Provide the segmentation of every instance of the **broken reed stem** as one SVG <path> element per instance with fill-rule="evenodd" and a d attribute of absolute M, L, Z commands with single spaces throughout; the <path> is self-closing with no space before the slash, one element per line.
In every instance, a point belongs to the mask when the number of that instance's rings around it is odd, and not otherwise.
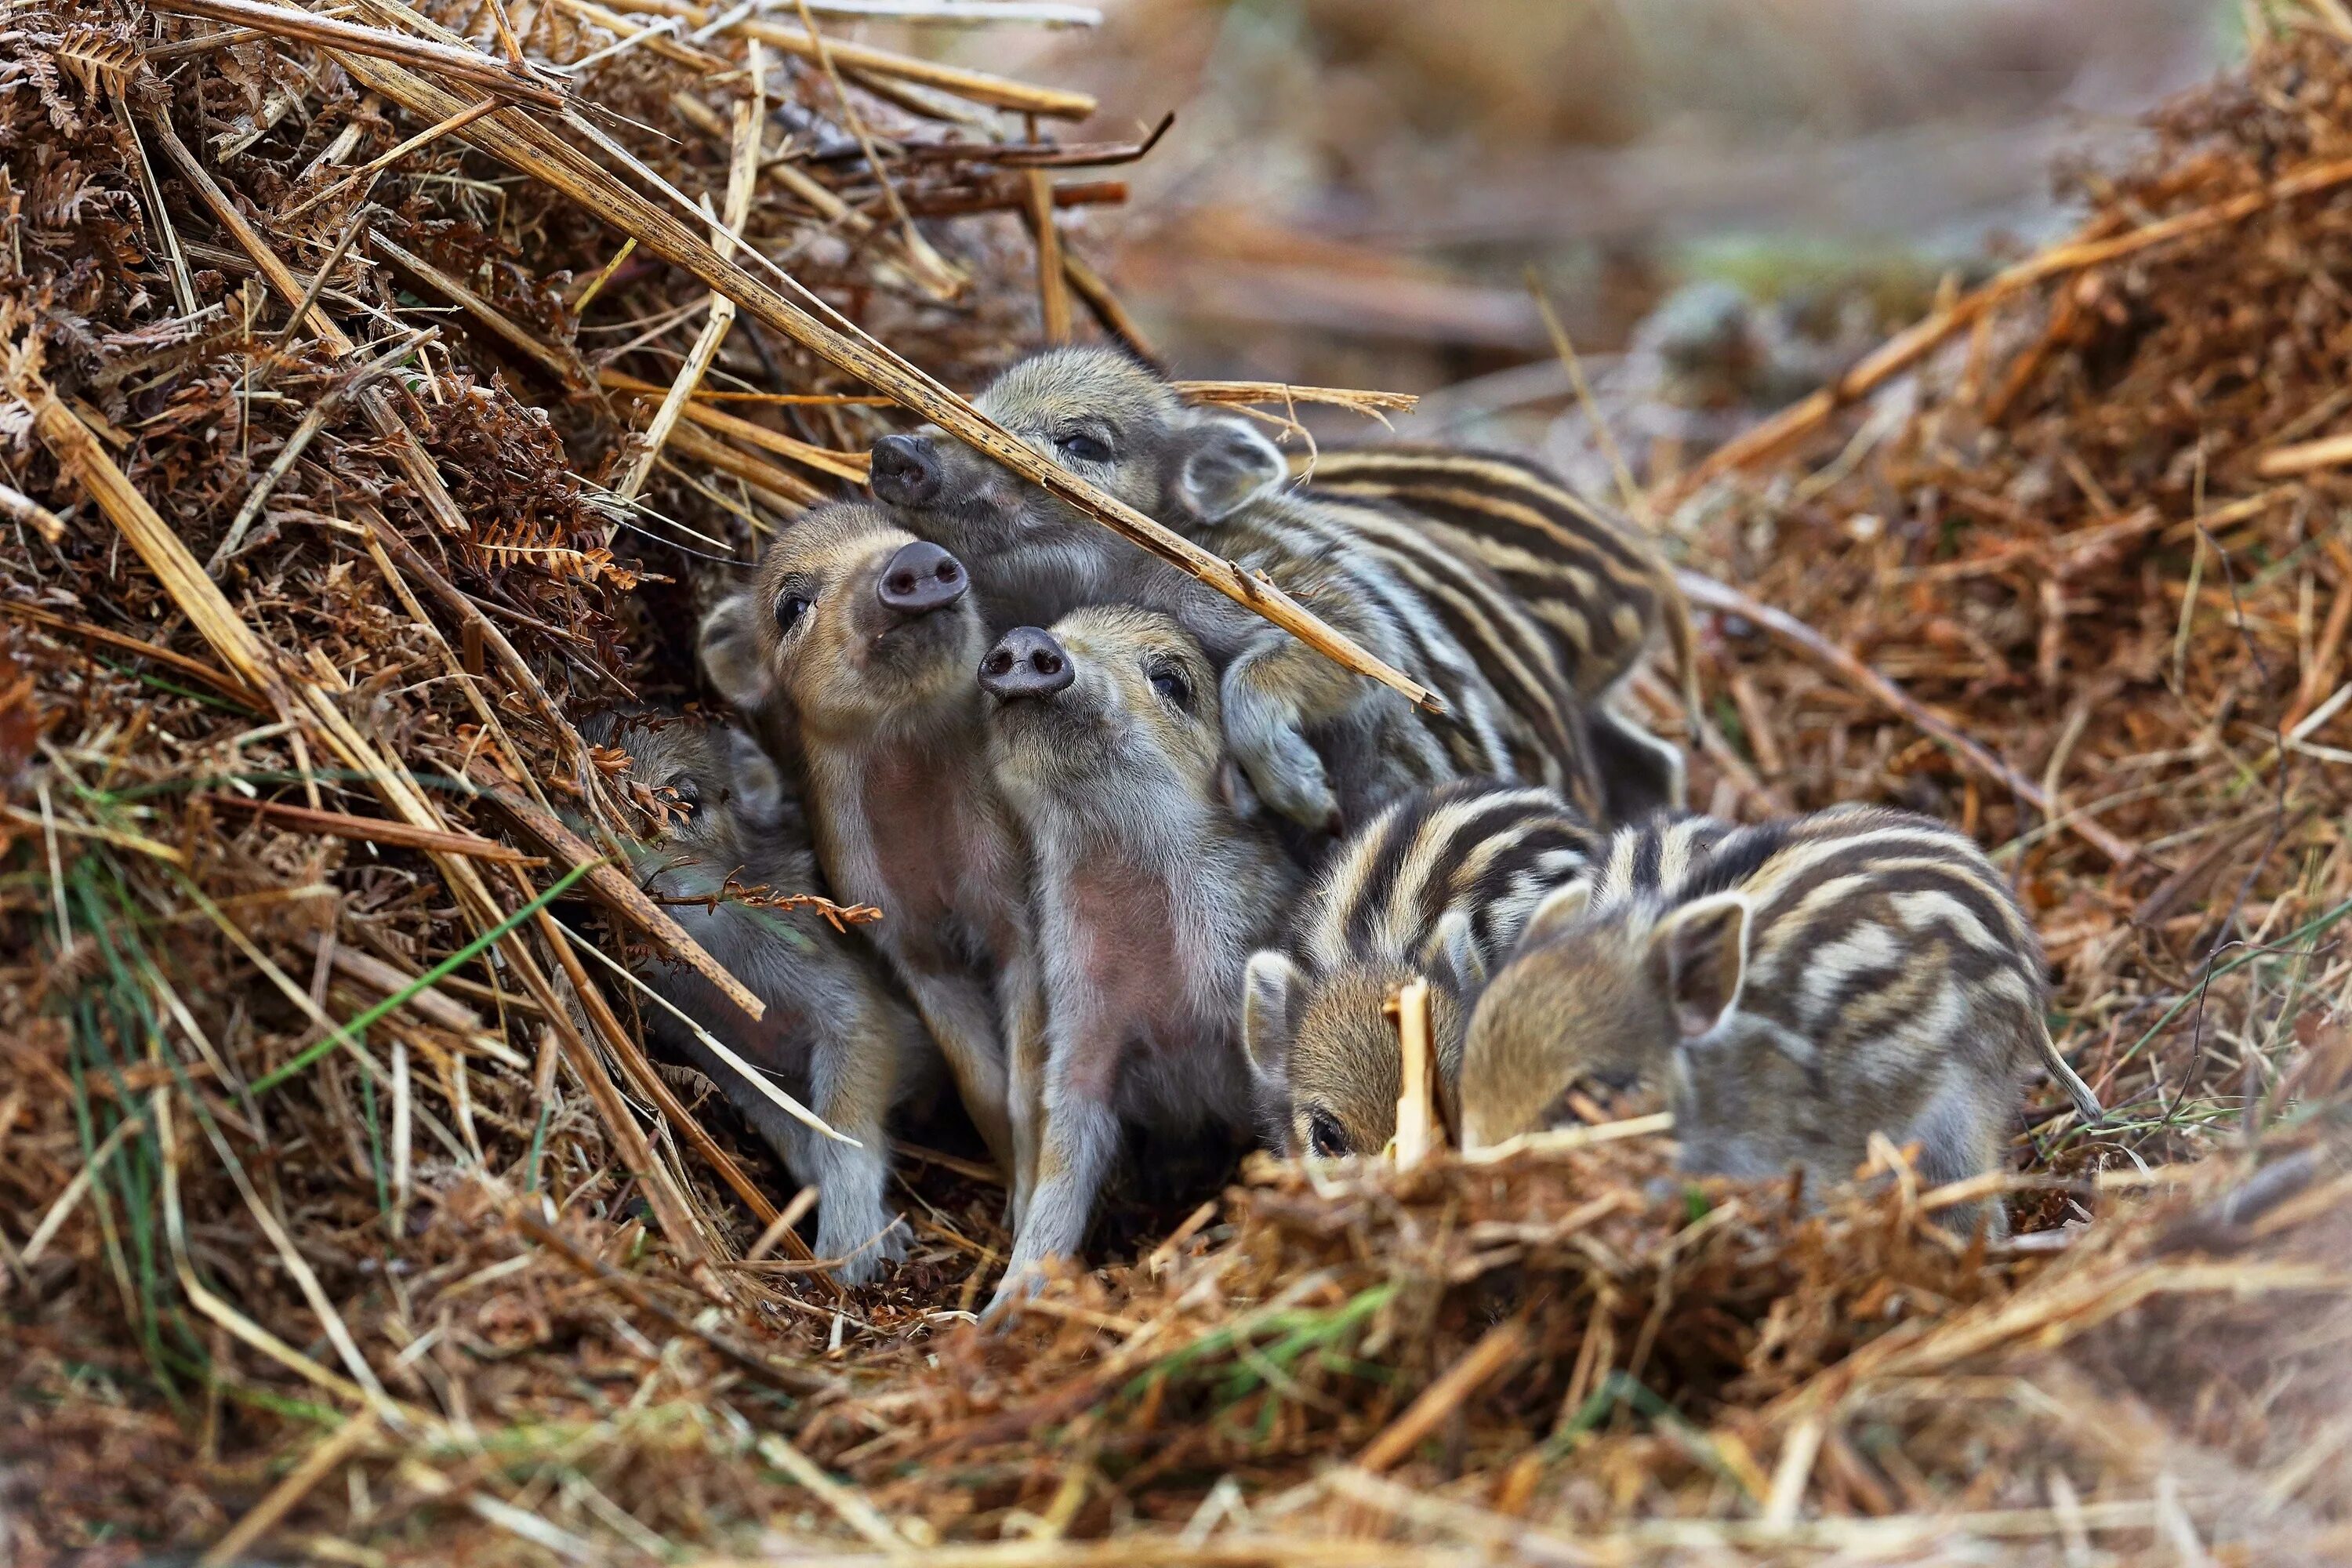
<path fill-rule="evenodd" d="M 506 100 L 560 109 L 566 95 L 512 67 L 472 50 L 250 0 L 158 0 L 156 10 L 250 26 L 262 32 L 319 47 L 400 61 L 468 83 Z"/>
<path fill-rule="evenodd" d="M 1375 412 L 1410 412 L 1421 402 L 1419 395 L 1376 390 L 1297 385 L 1274 382 L 1204 380 L 1180 380 L 1171 383 L 1177 394 L 1192 401 L 1234 405 L 1259 405 L 1310 403 L 1343 407 L 1370 416 Z"/>
<path fill-rule="evenodd" d="M 1944 745 L 1959 763 L 1983 778 L 2011 791 L 2021 802 L 2046 817 L 2053 816 L 2050 801 L 2042 788 L 1910 696 L 1897 685 L 1800 620 L 1699 573 L 1685 569 L 1676 572 L 1675 584 L 1693 605 L 1744 618 Z M 2136 847 L 2082 813 L 2072 813 L 2057 819 L 2119 868 L 2132 865 L 2139 856 Z"/>
<path fill-rule="evenodd" d="M 609 174 L 564 137 L 517 110 L 507 108 L 459 132 L 486 153 L 562 191 L 607 224 L 736 301 L 739 307 L 845 374 L 878 389 L 986 457 L 1256 613 L 1344 667 L 1381 681 L 1428 711 L 1444 713 L 1444 699 L 1307 611 L 1263 573 L 1247 573 L 1118 500 L 1043 456 L 977 413 L 966 401 L 860 331 L 836 330 L 719 254 L 707 239 Z M 392 62 L 339 51 L 334 56 L 358 81 L 418 115 L 445 116 L 463 105 L 444 89 Z"/>
<path fill-rule="evenodd" d="M 845 453 L 797 439 L 766 426 L 712 407 L 698 399 L 685 406 L 684 416 L 713 432 L 801 463 L 834 478 L 861 485 L 866 481 L 868 460 L 865 454 Z M 623 372 L 605 367 L 597 373 L 597 384 L 643 400 L 661 395 L 662 388 Z"/>
<path fill-rule="evenodd" d="M 1064 344 L 1072 340 L 1073 323 L 1061 237 L 1054 208 L 1054 190 L 1050 174 L 1041 168 L 1026 171 L 1024 218 L 1034 240 L 1042 338 L 1048 344 Z"/>
<path fill-rule="evenodd" d="M 910 82 L 990 107 L 1065 120 L 1087 120 L 1097 110 L 1097 101 L 1089 94 L 1039 87 L 982 72 L 937 63 L 873 47 L 826 37 L 821 47 L 838 68 Z M 804 58 L 815 59 L 819 51 L 807 30 L 747 17 L 723 29 L 730 35 L 757 40 Z M 679 0 L 613 0 L 612 10 L 675 16 L 698 28 L 712 21 L 714 12 Z"/>
<path fill-rule="evenodd" d="M 1419 1165 L 1435 1147 L 1434 1077 L 1430 983 L 1417 976 L 1401 987 L 1391 1004 L 1399 1038 L 1402 1066 L 1393 1150 L 1395 1163 L 1402 1170 Z"/>
<path fill-rule="evenodd" d="M 614 491 L 624 503 L 635 501 L 649 479 L 668 437 L 725 341 L 736 317 L 736 304 L 722 292 L 710 293 L 707 321 L 641 437 L 641 446 Z M 747 223 L 757 182 L 761 132 L 765 119 L 764 58 L 761 45 L 755 39 L 748 44 L 747 68 L 752 86 L 750 96 L 734 100 L 730 160 L 723 215 L 711 230 L 711 243 L 720 258 L 730 258 Z M 618 527 L 617 522 L 606 526 L 605 543 L 609 548 Z"/>

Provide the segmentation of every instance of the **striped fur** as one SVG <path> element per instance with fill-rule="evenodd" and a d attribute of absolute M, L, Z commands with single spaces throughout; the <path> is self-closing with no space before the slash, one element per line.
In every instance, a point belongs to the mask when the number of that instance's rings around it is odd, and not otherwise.
<path fill-rule="evenodd" d="M 2000 1164 L 2024 1078 L 2037 1058 L 2067 1088 L 2086 1121 L 2100 1114 L 2095 1097 L 2057 1054 L 2044 1022 L 2047 988 L 2040 940 L 2008 886 L 1971 839 L 1930 819 L 1873 806 L 1853 805 L 1747 828 L 1691 816 L 1613 834 L 1585 879 L 1550 897 L 1528 921 L 1520 949 L 1480 999 L 1469 1029 L 1461 1085 L 1465 1141 L 1490 1143 L 1544 1124 L 1580 1076 L 1645 1075 L 1670 1089 L 1685 1166 L 1700 1172 L 1767 1176 L 1798 1164 L 1825 1182 L 1843 1179 L 1865 1159 L 1871 1132 L 1919 1145 L 1922 1177 L 1938 1184 L 1980 1173 Z"/>
<path fill-rule="evenodd" d="M 1584 500 L 1539 463 L 1510 454 L 1412 444 L 1294 457 L 1290 472 L 1310 498 L 1355 510 L 1387 511 L 1452 554 L 1478 561 L 1528 611 L 1553 641 L 1569 689 L 1588 708 L 1612 816 L 1626 821 L 1683 802 L 1681 754 L 1614 710 L 1611 701 L 1663 630 L 1682 679 L 1685 708 L 1698 712 L 1695 641 L 1687 605 L 1652 542 L 1633 525 Z"/>
<path fill-rule="evenodd" d="M 1185 404 L 1157 374 L 1110 351 L 1053 350 L 1012 367 L 974 401 L 984 413 L 1057 462 L 1250 571 L 1262 572 L 1328 622 L 1443 696 L 1449 717 L 1424 715 L 1389 690 L 1343 670 L 1251 613 L 961 446 L 932 432 L 887 438 L 875 449 L 875 489 L 913 532 L 946 546 L 970 565 L 993 625 L 1045 625 L 1087 604 L 1129 602 L 1173 613 L 1219 668 L 1229 744 L 1263 803 L 1311 829 L 1355 824 L 1410 790 L 1470 775 L 1544 783 L 1597 811 L 1602 791 L 1583 711 L 1556 637 L 1454 531 L 1436 530 L 1388 506 L 1285 491 L 1281 454 L 1241 417 Z"/>
<path fill-rule="evenodd" d="M 1442 1106 L 1450 1104 L 1470 998 L 1514 942 L 1529 914 L 1552 890 L 1583 875 L 1599 839 L 1585 817 L 1551 791 L 1474 779 L 1458 782 L 1399 801 L 1342 844 L 1302 905 L 1285 946 L 1252 958 L 1244 1003 L 1244 1031 L 1270 1140 L 1293 1152 L 1378 1152 L 1392 1136 L 1402 1073 L 1396 1033 L 1383 1009 L 1395 987 L 1417 974 L 1429 979 Z"/>
<path fill-rule="evenodd" d="M 1463 546 L 1528 606 L 1559 642 L 1576 694 L 1590 700 L 1610 691 L 1631 672 L 1662 626 L 1675 641 L 1677 660 L 1684 655 L 1688 624 L 1670 575 L 1648 542 L 1631 524 L 1595 507 L 1532 460 L 1507 454 L 1418 445 L 1327 451 L 1291 461 L 1310 495 L 1402 509 L 1463 538 Z"/>

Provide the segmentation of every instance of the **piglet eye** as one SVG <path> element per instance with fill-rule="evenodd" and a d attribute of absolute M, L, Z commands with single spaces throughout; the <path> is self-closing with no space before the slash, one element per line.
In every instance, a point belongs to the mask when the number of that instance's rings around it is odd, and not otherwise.
<path fill-rule="evenodd" d="M 670 781 L 666 787 L 676 810 L 683 820 L 690 823 L 697 817 L 701 804 L 698 785 L 691 776 L 681 775 Z"/>
<path fill-rule="evenodd" d="M 803 595 L 788 592 L 779 597 L 775 609 L 775 619 L 780 631 L 788 636 L 809 610 L 813 607 L 811 600 Z"/>
<path fill-rule="evenodd" d="M 1168 667 L 1152 668 L 1149 673 L 1150 683 L 1161 698 L 1181 709 L 1189 710 L 1192 698 L 1191 686 L 1181 670 Z"/>
<path fill-rule="evenodd" d="M 1345 1156 L 1350 1152 L 1347 1134 L 1336 1119 L 1326 1110 L 1317 1108 L 1308 1114 L 1308 1143 L 1312 1152 L 1319 1157 L 1335 1158 Z"/>
<path fill-rule="evenodd" d="M 1092 463 L 1108 462 L 1113 455 L 1109 444 L 1098 437 L 1082 431 L 1073 431 L 1058 437 L 1056 444 L 1066 455 L 1076 460 Z"/>

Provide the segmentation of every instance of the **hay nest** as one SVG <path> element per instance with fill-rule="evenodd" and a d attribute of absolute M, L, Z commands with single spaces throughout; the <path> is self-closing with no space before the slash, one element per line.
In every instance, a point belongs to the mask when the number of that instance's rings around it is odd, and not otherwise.
<path fill-rule="evenodd" d="M 2334 1562 L 2352 1552 L 2347 991 L 2347 467 L 2352 467 L 2352 47 L 2332 3 L 2286 18 L 2242 72 L 2163 113 L 2140 166 L 2084 185 L 2084 231 L 1940 307 L 1827 391 L 1637 498 L 1685 549 L 1709 666 L 1701 799 L 1745 816 L 1861 796 L 1958 819 L 2012 868 L 2063 971 L 2061 1040 L 2114 1112 L 2085 1129 L 2053 1094 L 2019 1129 L 2010 1242 L 1957 1241 L 1895 1151 L 1817 1209 L 1786 1186 L 1685 1180 L 1638 1107 L 1498 1159 L 1308 1171 L 1273 1163 L 1048 1289 L 1003 1336 L 964 1318 L 1005 1250 L 993 1188 L 953 1153 L 908 1152 L 916 1257 L 852 1297 L 798 1258 L 761 1156 L 644 1056 L 632 997 L 588 952 L 661 945 L 661 917 L 588 867 L 649 803 L 572 721 L 626 694 L 680 694 L 705 567 L 746 559 L 761 530 L 857 479 L 877 399 L 943 408 L 893 349 L 967 386 L 1041 331 L 1135 330 L 1055 226 L 1052 169 L 1116 162 L 1132 148 L 1051 145 L 1035 119 L 1088 111 L 1076 96 L 835 44 L 793 10 L 709 14 L 667 0 L 287 11 L 245 0 L 173 0 L 159 13 L 20 6 L 0 37 L 0 142 L 8 194 L 1 621 L 0 1289 L 8 1355 L 0 1533 L 14 1562 L 131 1562 L 170 1548 L 354 1563 L 921 1558 L 934 1563 L 1975 1559 Z M 730 333 L 690 353 L 717 286 L 744 307 Z M 794 280 L 725 258 L 713 217 Z"/>

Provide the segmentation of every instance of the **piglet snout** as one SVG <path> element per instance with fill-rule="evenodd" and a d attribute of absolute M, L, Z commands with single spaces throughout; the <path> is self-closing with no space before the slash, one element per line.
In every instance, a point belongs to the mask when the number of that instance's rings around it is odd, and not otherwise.
<path fill-rule="evenodd" d="M 940 465 L 927 437 L 911 435 L 890 435 L 878 439 L 870 452 L 870 483 L 876 497 L 887 504 L 908 506 L 926 505 L 937 497 L 941 487 Z"/>
<path fill-rule="evenodd" d="M 1002 700 L 1048 697 L 1070 686 L 1075 677 L 1065 648 L 1050 633 L 1033 627 L 1018 627 L 1006 634 L 982 660 L 978 679 L 982 689 Z"/>
<path fill-rule="evenodd" d="M 960 562 L 942 547 L 928 542 L 914 542 L 899 549 L 886 564 L 877 585 L 877 597 L 883 605 L 904 616 L 925 615 L 958 601 L 966 592 L 969 579 Z"/>

